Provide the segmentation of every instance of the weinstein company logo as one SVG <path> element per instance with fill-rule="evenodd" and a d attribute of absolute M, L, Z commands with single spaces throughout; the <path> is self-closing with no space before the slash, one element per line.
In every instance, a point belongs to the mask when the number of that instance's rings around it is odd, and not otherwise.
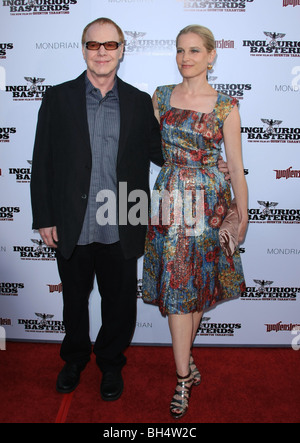
<path fill-rule="evenodd" d="M 285 209 L 277 208 L 279 202 L 261 201 L 257 201 L 261 208 L 252 208 L 248 210 L 248 223 L 265 223 L 288 224 L 300 224 L 300 209 Z"/>
<path fill-rule="evenodd" d="M 184 5 L 184 11 L 211 12 L 245 12 L 248 4 L 254 2 L 254 0 L 248 0 L 226 1 L 211 1 L 213 0 L 205 1 L 180 0 L 178 1 L 183 1 Z"/>
<path fill-rule="evenodd" d="M 282 40 L 286 35 L 285 33 L 269 32 L 262 32 L 268 38 L 259 40 L 243 40 L 243 47 L 249 47 L 250 54 L 251 56 L 280 57 L 300 57 L 300 41 Z"/>
<path fill-rule="evenodd" d="M 286 127 L 279 127 L 284 122 L 281 120 L 261 118 L 261 122 L 265 125 L 261 126 L 241 127 L 241 133 L 247 135 L 248 142 L 267 143 L 300 143 L 300 128 Z"/>
<path fill-rule="evenodd" d="M 230 40 L 220 39 L 222 40 L 217 40 L 215 41 L 215 45 L 216 49 L 233 49 L 235 48 L 235 44 L 234 40 Z"/>
<path fill-rule="evenodd" d="M 69 14 L 70 6 L 77 4 L 77 0 L 2 0 L 3 7 L 9 8 L 10 14 L 13 15 L 31 15 L 54 14 Z"/>
<path fill-rule="evenodd" d="M 283 7 L 291 6 L 296 7 L 296 6 L 300 6 L 300 0 L 283 0 Z"/>
<path fill-rule="evenodd" d="M 144 32 L 129 31 L 125 31 L 125 35 L 128 36 L 128 41 L 126 38 L 125 45 L 125 50 L 126 54 L 138 54 L 140 53 L 148 55 L 172 55 L 175 47 L 175 40 L 169 39 L 154 39 L 144 38 L 147 34 Z"/>

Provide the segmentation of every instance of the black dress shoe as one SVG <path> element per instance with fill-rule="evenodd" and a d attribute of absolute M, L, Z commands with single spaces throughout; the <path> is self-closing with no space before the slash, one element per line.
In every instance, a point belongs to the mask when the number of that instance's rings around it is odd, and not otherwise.
<path fill-rule="evenodd" d="M 62 370 L 59 374 L 57 380 L 56 386 L 56 390 L 60 393 L 65 393 L 63 394 L 69 393 L 75 390 L 78 385 L 80 381 L 80 374 L 84 367 L 83 365 L 79 365 L 74 363 L 66 363 Z"/>
<path fill-rule="evenodd" d="M 112 371 L 108 371 L 103 373 L 100 390 L 101 396 L 102 399 L 106 401 L 113 401 L 119 399 L 123 391 L 123 381 L 121 373 L 121 371 L 117 371 L 113 372 Z"/>

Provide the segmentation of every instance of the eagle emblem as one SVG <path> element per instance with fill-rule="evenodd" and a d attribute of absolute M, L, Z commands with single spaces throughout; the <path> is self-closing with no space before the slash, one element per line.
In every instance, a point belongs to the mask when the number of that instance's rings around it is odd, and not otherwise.
<path fill-rule="evenodd" d="M 39 324 L 42 326 L 46 326 L 47 324 L 47 320 L 52 318 L 55 316 L 50 314 L 35 313 L 35 315 L 40 318 L 41 318 L 41 320 Z"/>
<path fill-rule="evenodd" d="M 274 125 L 279 125 L 283 122 L 279 120 L 267 119 L 261 119 L 261 121 L 267 125 L 268 125 L 266 131 L 264 131 L 268 134 L 273 134 L 275 131 Z"/>
<path fill-rule="evenodd" d="M 254 279 L 253 281 L 260 286 L 257 288 L 257 292 L 264 294 L 267 286 L 270 286 L 273 282 L 274 281 L 257 280 Z"/>
<path fill-rule="evenodd" d="M 279 204 L 275 202 L 262 201 L 258 201 L 259 204 L 264 207 L 263 212 L 264 215 L 269 215 L 271 209 L 276 207 Z"/>
<path fill-rule="evenodd" d="M 32 242 L 37 245 L 36 252 L 43 252 L 43 244 L 44 244 L 43 240 L 41 240 L 31 239 Z"/>
<path fill-rule="evenodd" d="M 135 48 L 139 46 L 138 43 L 138 39 L 146 35 L 146 33 L 144 32 L 139 32 L 125 31 L 125 34 L 131 37 L 132 37 L 132 39 L 128 44 L 128 46 Z"/>
<path fill-rule="evenodd" d="M 264 32 L 265 35 L 271 39 L 269 43 L 269 46 L 273 48 L 274 48 L 279 45 L 277 39 L 282 38 L 287 34 L 271 32 Z"/>
<path fill-rule="evenodd" d="M 24 77 L 25 80 L 30 84 L 29 91 L 36 92 L 38 87 L 38 84 L 40 84 L 44 82 L 45 78 L 28 77 Z"/>

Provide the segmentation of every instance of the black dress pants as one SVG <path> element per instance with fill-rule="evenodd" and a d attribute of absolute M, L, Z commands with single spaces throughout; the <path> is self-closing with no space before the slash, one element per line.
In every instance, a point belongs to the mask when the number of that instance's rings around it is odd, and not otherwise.
<path fill-rule="evenodd" d="M 92 347 L 89 332 L 89 297 L 93 287 L 95 274 L 101 298 L 101 310 L 102 324 L 94 345 L 94 352 L 96 356 L 96 361 L 102 372 L 119 370 L 126 364 L 126 358 L 123 353 L 130 343 L 134 332 L 136 320 L 137 286 L 137 258 L 125 260 L 119 242 L 109 245 L 97 243 L 76 247 L 70 259 L 66 260 L 57 250 L 57 258 L 58 268 L 63 288 L 63 318 L 66 334 L 61 347 L 61 358 L 68 363 L 76 363 L 83 366 L 89 361 Z"/>

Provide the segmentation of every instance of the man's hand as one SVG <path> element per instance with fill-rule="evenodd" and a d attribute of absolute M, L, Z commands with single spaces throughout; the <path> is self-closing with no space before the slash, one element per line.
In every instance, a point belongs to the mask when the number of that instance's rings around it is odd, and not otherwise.
<path fill-rule="evenodd" d="M 53 248 L 57 248 L 58 237 L 57 234 L 57 229 L 55 225 L 54 227 L 50 227 L 38 229 L 41 237 L 46 245 Z"/>
<path fill-rule="evenodd" d="M 226 163 L 221 155 L 220 155 L 218 159 L 218 167 L 219 171 L 224 173 L 225 175 L 225 181 L 226 179 L 229 183 L 230 181 L 230 177 L 229 170 L 227 165 L 227 161 Z"/>

